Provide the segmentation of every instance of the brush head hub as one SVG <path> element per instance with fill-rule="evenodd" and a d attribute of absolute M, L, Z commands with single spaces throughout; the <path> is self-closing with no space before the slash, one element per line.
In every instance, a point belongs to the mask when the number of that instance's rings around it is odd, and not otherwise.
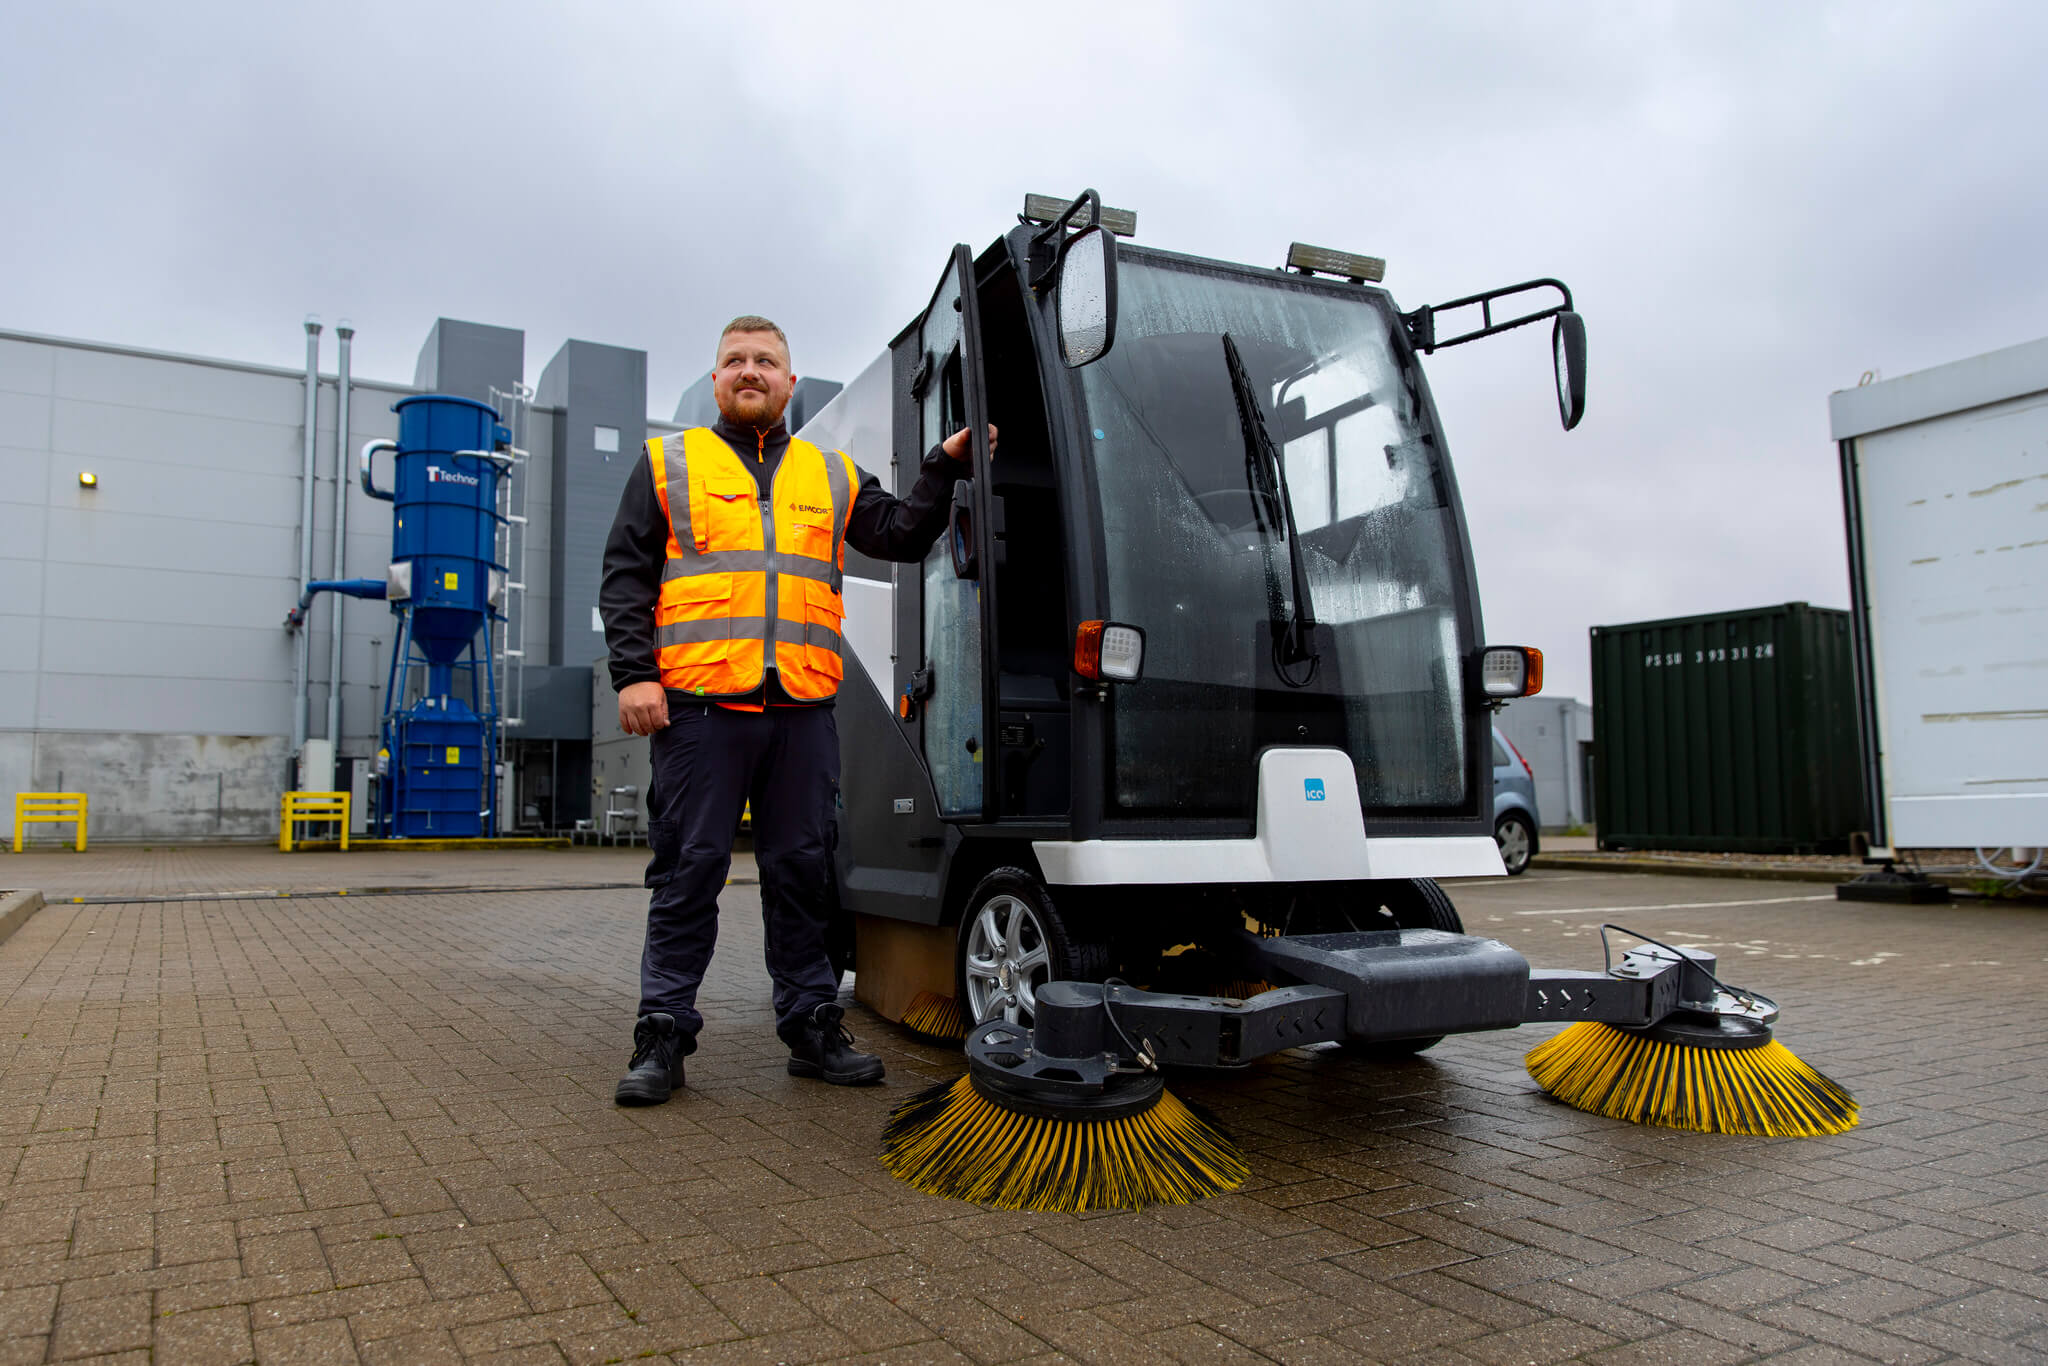
<path fill-rule="evenodd" d="M 1757 1019 L 1741 1016 L 1680 1011 L 1648 1026 L 1637 1028 L 1622 1028 L 1621 1032 L 1656 1042 L 1677 1044 L 1688 1048 L 1739 1050 L 1759 1048 L 1771 1042 L 1773 1035 L 1769 1024 Z"/>
<path fill-rule="evenodd" d="M 1158 1104 L 1164 1092 L 1163 1079 L 1157 1074 L 1111 1076 L 1098 1092 L 1053 1091 L 1032 1083 L 1031 1079 L 1010 1075 L 971 1057 L 968 1076 L 974 1091 L 992 1104 L 1007 1111 L 1032 1118 L 1080 1121 L 1108 1121 L 1142 1114 Z"/>

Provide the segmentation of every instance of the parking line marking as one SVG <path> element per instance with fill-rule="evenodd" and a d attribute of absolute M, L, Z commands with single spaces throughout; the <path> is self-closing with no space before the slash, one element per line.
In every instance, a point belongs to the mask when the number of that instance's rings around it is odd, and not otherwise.
<path fill-rule="evenodd" d="M 1519 916 L 1570 915 L 1600 913 L 1617 913 L 1724 907 L 1754 906 L 1836 900 L 1832 892 L 1828 894 L 1757 899 L 1626 906 L 1600 906 L 1558 909 L 1525 910 L 1513 913 Z"/>

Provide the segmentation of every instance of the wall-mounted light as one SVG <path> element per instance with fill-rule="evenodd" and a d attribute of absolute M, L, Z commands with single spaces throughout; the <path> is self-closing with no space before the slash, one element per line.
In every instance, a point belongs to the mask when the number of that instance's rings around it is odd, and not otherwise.
<path fill-rule="evenodd" d="M 98 481 L 97 474 L 87 471 L 81 471 L 78 476 L 79 485 L 84 488 L 96 488 Z"/>

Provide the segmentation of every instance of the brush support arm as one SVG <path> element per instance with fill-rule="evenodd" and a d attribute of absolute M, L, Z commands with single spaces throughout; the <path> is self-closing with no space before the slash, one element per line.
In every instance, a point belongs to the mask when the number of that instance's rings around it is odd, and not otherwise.
<path fill-rule="evenodd" d="M 1778 1011 L 1768 999 L 1720 984 L 1711 952 L 1652 944 L 1629 950 L 1599 972 L 1531 968 L 1520 954 L 1496 940 L 1424 928 L 1262 938 L 1245 933 L 1238 942 L 1242 973 L 1290 983 L 1245 999 L 1150 992 L 1119 983 L 1050 982 L 1038 989 L 1033 1028 L 993 1020 L 970 1031 L 965 1048 L 975 1084 L 1012 1108 L 1033 1102 L 1055 1108 L 1118 1103 L 1161 1066 L 1240 1067 L 1275 1051 L 1327 1042 L 1376 1042 L 1516 1027 L 1525 1023 L 1598 1022 L 1638 1030 L 1678 1017 L 1767 1027 Z"/>

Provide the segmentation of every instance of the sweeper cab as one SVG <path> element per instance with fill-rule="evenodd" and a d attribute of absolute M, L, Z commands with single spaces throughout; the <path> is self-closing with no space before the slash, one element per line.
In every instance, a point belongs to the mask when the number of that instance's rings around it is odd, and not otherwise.
<path fill-rule="evenodd" d="M 1404 312 L 1381 285 L 1382 261 L 1295 244 L 1281 269 L 1232 264 L 1132 245 L 1134 221 L 1087 192 L 1071 202 L 1030 197 L 1018 224 L 979 254 L 955 246 L 926 309 L 800 433 L 907 488 L 925 450 L 963 426 L 972 434 L 972 477 L 957 485 L 946 534 L 921 566 L 845 557 L 836 951 L 866 1005 L 919 1031 L 966 1040 L 975 1078 L 1021 1105 L 1145 1104 L 1137 1078 L 1169 1063 L 1233 1067 L 1282 1048 L 1334 1040 L 1383 1056 L 1416 1052 L 1447 1034 L 1553 1019 L 1649 1026 L 1680 1011 L 1733 1039 L 1768 1035 L 1769 1002 L 1718 987 L 1708 957 L 1647 945 L 1596 972 L 1543 972 L 1502 943 L 1468 936 L 1437 879 L 1503 874 L 1491 819 L 1490 711 L 1541 686 L 1538 651 L 1486 643 L 1460 494 L 1422 360 L 1435 351 L 1549 321 L 1560 420 L 1570 430 L 1583 413 L 1585 330 L 1564 284 L 1545 278 Z"/>

